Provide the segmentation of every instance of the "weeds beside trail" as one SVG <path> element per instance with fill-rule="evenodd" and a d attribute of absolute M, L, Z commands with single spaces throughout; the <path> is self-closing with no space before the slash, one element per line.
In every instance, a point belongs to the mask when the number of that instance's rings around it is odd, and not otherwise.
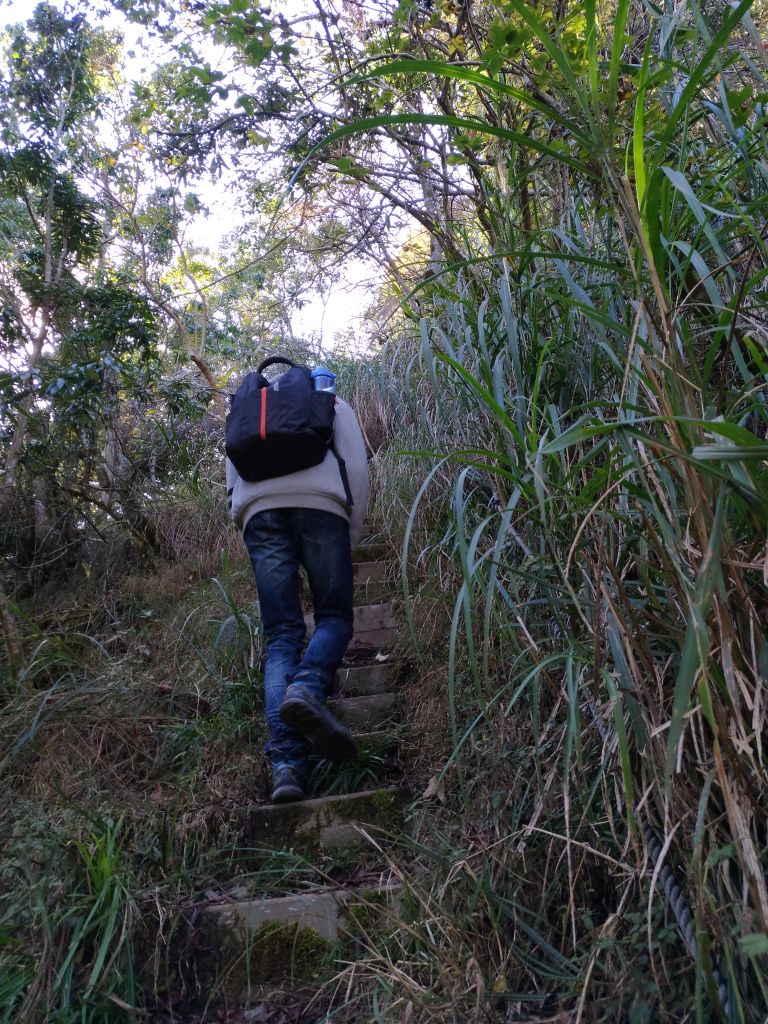
<path fill-rule="evenodd" d="M 423 316 L 386 347 L 386 395 L 395 411 L 403 457 L 391 472 L 413 495 L 402 558 L 405 606 L 426 678 L 413 706 L 446 703 L 451 748 L 419 753 L 434 774 L 417 814 L 429 874 L 422 884 L 402 875 L 424 922 L 399 945 L 372 950 L 372 971 L 392 1008 L 410 999 L 432 1020 L 458 1001 L 467 1016 L 501 1001 L 517 1021 L 533 1006 L 542 1019 L 651 1021 L 763 1021 L 768 998 L 766 607 L 768 308 L 765 221 L 767 180 L 765 103 L 733 105 L 762 81 L 747 4 L 725 8 L 713 26 L 694 6 L 687 17 L 653 26 L 631 72 L 622 58 L 628 3 L 618 3 L 610 33 L 601 33 L 593 4 L 586 4 L 588 52 L 581 66 L 528 4 L 513 1 L 509 6 L 537 47 L 538 130 L 548 120 L 555 139 L 532 168 L 508 159 L 502 186 L 488 191 L 498 250 L 448 271 L 410 297 Z M 495 113 L 485 127 L 513 149 L 523 143 L 507 130 L 522 94 L 463 67 L 402 61 L 403 74 L 443 76 L 476 89 Z M 447 644 L 444 674 L 429 671 L 442 644 L 424 641 L 430 629 Z M 529 195 L 533 221 L 521 220 L 513 199 Z M 627 75 L 633 86 L 630 103 L 617 99 Z"/>

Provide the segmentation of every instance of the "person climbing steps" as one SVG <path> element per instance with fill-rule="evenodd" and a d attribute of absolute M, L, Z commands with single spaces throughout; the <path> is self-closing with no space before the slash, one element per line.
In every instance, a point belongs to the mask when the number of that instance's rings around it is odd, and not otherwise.
<path fill-rule="evenodd" d="M 264 360 L 255 373 L 248 374 L 234 395 L 226 427 L 226 477 L 230 514 L 243 535 L 255 577 L 265 643 L 264 688 L 269 737 L 265 748 L 273 767 L 272 800 L 278 803 L 301 799 L 306 795 L 309 749 L 337 763 L 353 756 L 358 748 L 350 732 L 325 705 L 353 631 L 353 583 L 352 550 L 360 540 L 368 502 L 368 475 L 366 450 L 359 424 L 352 408 L 335 394 L 335 376 L 328 370 L 314 372 L 279 356 Z M 304 648 L 307 631 L 299 596 L 299 568 L 303 566 L 311 589 L 315 630 Z M 262 372 L 275 363 L 288 363 L 289 369 L 271 381 Z"/>

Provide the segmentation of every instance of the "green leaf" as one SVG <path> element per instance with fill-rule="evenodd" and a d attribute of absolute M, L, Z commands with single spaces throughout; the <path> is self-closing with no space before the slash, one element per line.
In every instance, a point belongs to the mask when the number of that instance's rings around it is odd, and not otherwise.
<path fill-rule="evenodd" d="M 706 621 L 711 597 L 718 575 L 726 498 L 722 493 L 718 500 L 706 550 L 703 558 L 695 588 L 689 604 L 689 618 L 674 691 L 667 746 L 665 772 L 665 782 L 668 793 L 671 787 L 677 755 L 677 748 L 683 732 L 685 717 L 689 711 L 691 694 L 699 669 L 706 665 L 710 644 Z M 702 680 L 699 687 L 706 686 L 706 680 Z"/>
<path fill-rule="evenodd" d="M 607 105 L 609 119 L 613 122 L 616 116 L 618 85 L 622 54 L 627 42 L 625 31 L 629 9 L 629 0 L 620 0 L 615 6 L 615 12 L 613 16 L 613 24 L 614 28 L 611 49 Z"/>
<path fill-rule="evenodd" d="M 261 38 L 253 38 L 244 46 L 244 54 L 248 59 L 248 63 L 254 67 L 258 67 L 268 55 L 272 48 L 272 43 L 268 36 Z"/>
<path fill-rule="evenodd" d="M 737 446 L 725 443 L 713 443 L 705 445 L 698 445 L 693 448 L 691 454 L 694 459 L 701 461 L 718 461 L 729 462 L 752 461 L 768 461 L 768 444 L 762 444 L 750 446 Z"/>
<path fill-rule="evenodd" d="M 453 64 L 431 60 L 408 60 L 400 59 L 377 67 L 365 73 L 346 80 L 343 87 L 395 74 L 434 74 L 453 79 L 481 90 L 495 93 L 500 96 L 515 100 L 543 114 L 563 127 L 586 148 L 590 145 L 590 136 L 572 119 L 566 116 L 554 106 L 524 90 L 472 69 Z"/>
<path fill-rule="evenodd" d="M 652 37 L 650 35 L 645 46 L 635 107 L 633 126 L 633 163 L 638 207 L 647 234 L 647 227 L 644 203 L 646 188 L 645 144 L 644 136 L 646 91 L 649 79 L 649 68 L 650 50 Z"/>
<path fill-rule="evenodd" d="M 722 51 L 735 28 L 752 5 L 753 0 L 744 0 L 736 6 L 730 7 L 724 18 L 720 29 L 712 39 L 704 54 L 699 57 L 674 107 L 667 118 L 664 131 L 657 149 L 658 154 L 664 154 L 672 142 L 678 123 L 687 111 L 688 104 L 700 87 L 705 83 L 710 65 Z"/>
<path fill-rule="evenodd" d="M 702 205 L 684 174 L 676 169 L 662 165 L 661 170 L 672 184 L 674 188 L 682 194 L 711 245 L 721 264 L 730 270 L 730 262 L 722 248 L 714 232 L 711 224 Z M 710 209 L 716 215 L 719 211 Z"/>
<path fill-rule="evenodd" d="M 752 958 L 768 955 L 768 935 L 764 933 L 753 933 L 739 938 L 739 944 L 746 955 Z"/>

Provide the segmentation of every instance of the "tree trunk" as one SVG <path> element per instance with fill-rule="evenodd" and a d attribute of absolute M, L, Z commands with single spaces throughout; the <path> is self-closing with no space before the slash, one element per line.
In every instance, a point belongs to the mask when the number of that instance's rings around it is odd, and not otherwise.
<path fill-rule="evenodd" d="M 9 683 L 14 684 L 23 660 L 23 653 L 19 637 L 18 628 L 15 617 L 11 611 L 7 597 L 0 584 L 0 625 L 5 643 L 8 669 L 7 674 Z"/>

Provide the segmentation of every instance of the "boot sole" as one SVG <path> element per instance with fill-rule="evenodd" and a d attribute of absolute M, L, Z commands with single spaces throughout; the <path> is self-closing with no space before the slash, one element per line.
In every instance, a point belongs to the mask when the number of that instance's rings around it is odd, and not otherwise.
<path fill-rule="evenodd" d="M 297 802 L 306 799 L 307 795 L 302 789 L 297 786 L 283 786 L 273 791 L 271 795 L 272 803 L 277 804 L 293 802 Z"/>
<path fill-rule="evenodd" d="M 287 697 L 280 708 L 280 718 L 286 724 L 309 740 L 317 754 L 327 759 L 338 763 L 353 758 L 357 753 L 357 743 L 348 729 L 339 722 L 331 712 L 324 708 L 317 710 L 302 699 Z"/>

